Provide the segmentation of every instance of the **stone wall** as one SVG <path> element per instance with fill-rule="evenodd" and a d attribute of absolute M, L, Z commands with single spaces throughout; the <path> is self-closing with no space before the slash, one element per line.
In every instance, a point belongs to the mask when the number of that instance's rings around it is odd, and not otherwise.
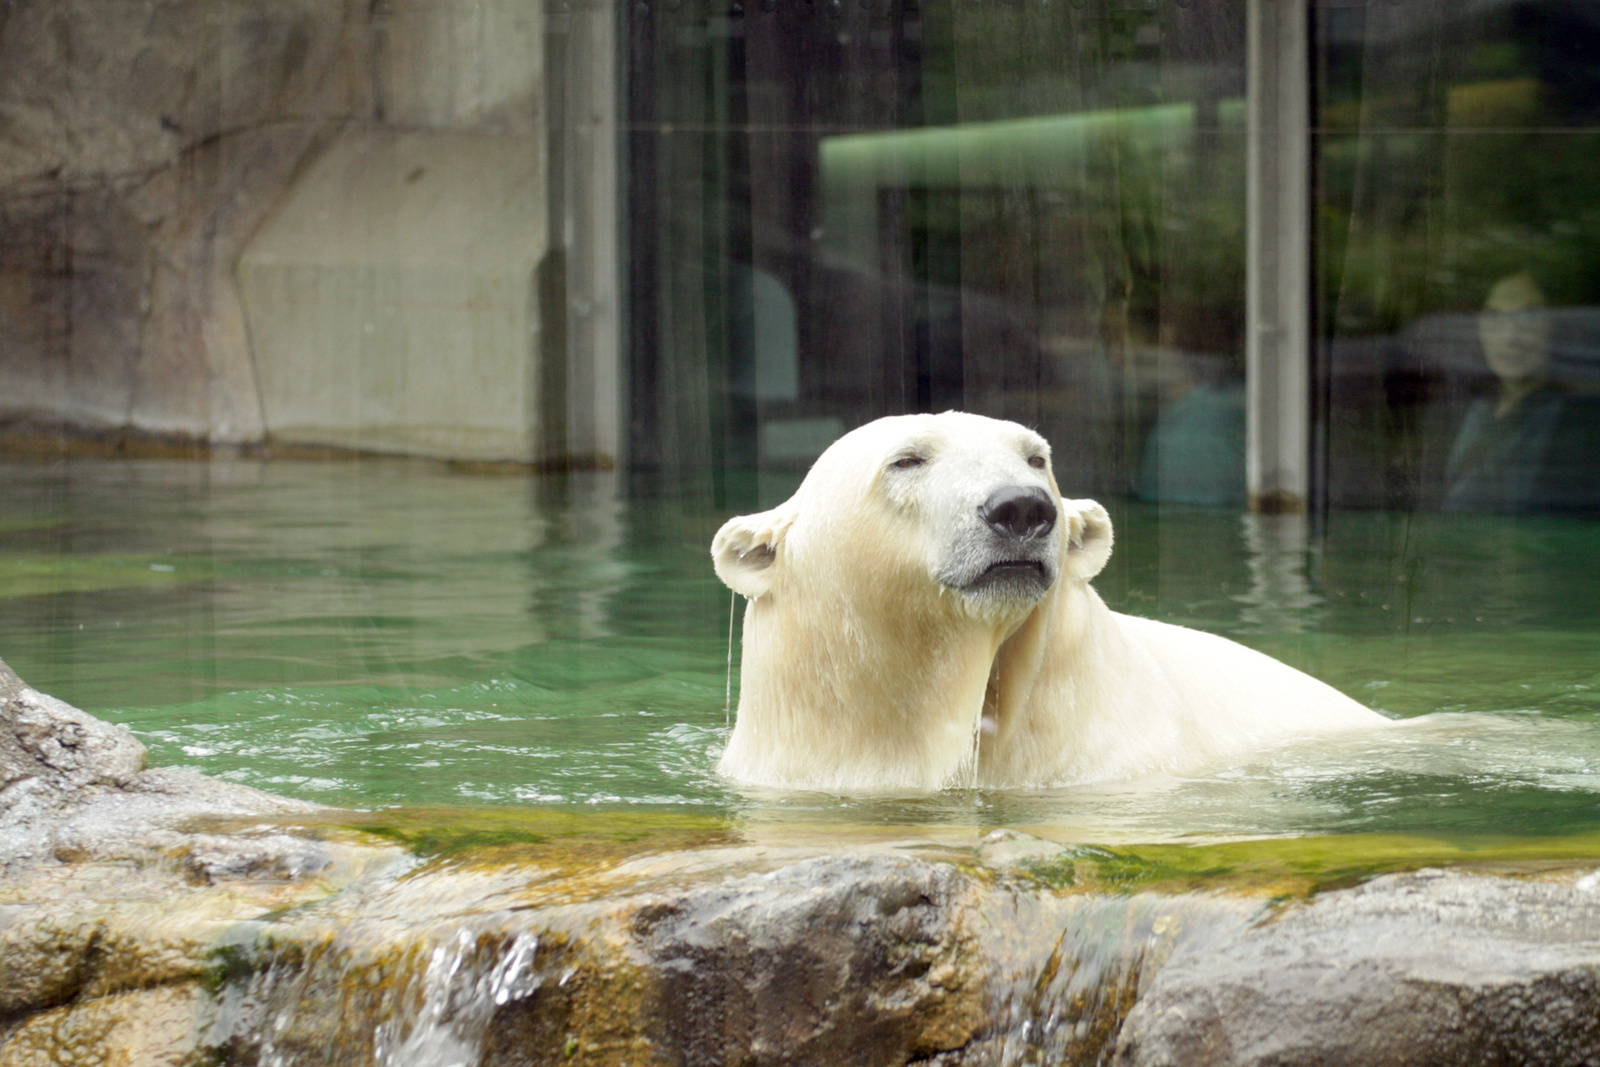
<path fill-rule="evenodd" d="M 66 427 L 120 444 L 153 437 L 232 445 L 326 444 L 484 459 L 537 460 L 538 422 L 538 322 L 532 287 L 544 246 L 542 70 L 543 16 L 539 0 L 10 0 L 0 5 L 0 425 L 14 439 Z M 342 344 L 341 331 L 420 304 L 440 283 L 436 236 L 462 214 L 465 200 L 474 225 L 500 236 L 496 283 L 521 290 L 476 315 L 473 300 L 458 301 L 452 321 L 428 320 L 449 336 L 422 363 L 438 380 L 473 383 L 485 400 L 518 407 L 510 433 L 503 413 L 480 419 L 469 398 L 435 410 L 427 399 L 438 392 L 392 353 Z M 491 157 L 523 171 L 499 182 L 500 200 L 485 200 L 476 186 L 447 187 L 451 181 L 482 181 L 481 167 L 434 168 L 434 175 L 373 173 L 346 189 L 305 188 L 332 151 L 408 138 L 450 159 Z M 396 417 L 432 430 L 367 433 L 364 424 L 306 428 L 289 395 L 345 390 L 349 404 L 361 410 L 364 388 L 392 389 L 397 374 L 412 386 Z M 303 303 L 337 308 L 339 316 L 295 324 L 298 335 L 279 330 L 283 309 L 240 268 L 260 241 L 297 282 Z M 411 217 L 362 215 L 374 186 L 404 191 L 417 184 Z M 361 243 L 334 226 L 309 246 L 319 209 L 380 228 L 379 237 Z M 284 215 L 297 207 L 301 262 L 284 264 Z M 343 278 L 320 278 L 331 259 L 345 264 Z M 515 313 L 485 333 L 483 318 Z"/>

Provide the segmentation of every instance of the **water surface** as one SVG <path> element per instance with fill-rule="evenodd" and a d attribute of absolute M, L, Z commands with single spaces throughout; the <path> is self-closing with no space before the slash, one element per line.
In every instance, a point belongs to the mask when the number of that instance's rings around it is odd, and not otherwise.
<path fill-rule="evenodd" d="M 1097 584 L 1114 608 L 1222 632 L 1297 664 L 1406 725 L 1378 736 L 1285 747 L 1194 779 L 1158 779 L 1031 795 L 952 792 L 930 798 L 873 800 L 737 792 L 711 770 L 728 726 L 730 596 L 712 575 L 705 546 L 727 510 L 601 474 L 536 477 L 470 474 L 417 462 L 148 462 L 0 463 L 0 655 L 35 686 L 136 731 L 158 762 L 313 800 L 354 807 L 503 805 L 692 810 L 765 824 L 1034 826 L 1085 838 L 1204 838 L 1212 834 L 1398 833 L 1460 838 L 1569 835 L 1600 830 L 1600 584 L 1600 525 L 1579 521 L 1345 513 L 1314 534 L 1295 520 L 1111 502 L 1119 536 L 1113 562 Z"/>

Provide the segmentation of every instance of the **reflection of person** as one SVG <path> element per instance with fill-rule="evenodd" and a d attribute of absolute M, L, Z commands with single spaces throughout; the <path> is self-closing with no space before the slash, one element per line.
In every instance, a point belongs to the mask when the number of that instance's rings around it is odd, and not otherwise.
<path fill-rule="evenodd" d="M 1587 404 L 1576 404 L 1552 374 L 1552 325 L 1545 295 L 1531 274 L 1523 272 L 1500 279 L 1491 287 L 1477 325 L 1484 358 L 1495 379 L 1494 393 L 1474 399 L 1463 420 L 1447 463 L 1444 507 L 1448 510 L 1479 510 L 1514 513 L 1544 511 L 1600 511 L 1596 493 L 1594 435 Z"/>
<path fill-rule="evenodd" d="M 1194 383 L 1187 393 L 1164 409 L 1149 434 L 1140 467 L 1138 494 L 1142 500 L 1211 506 L 1241 507 L 1246 501 L 1245 468 L 1246 413 L 1244 383 L 1228 372 L 1233 369 L 1224 359 L 1190 355 L 1183 361 Z"/>
<path fill-rule="evenodd" d="M 1547 382 L 1550 362 L 1550 323 L 1544 295 L 1531 275 L 1525 272 L 1501 279 L 1490 290 L 1479 323 L 1479 335 L 1486 362 L 1501 384 L 1495 415 L 1503 418 Z"/>

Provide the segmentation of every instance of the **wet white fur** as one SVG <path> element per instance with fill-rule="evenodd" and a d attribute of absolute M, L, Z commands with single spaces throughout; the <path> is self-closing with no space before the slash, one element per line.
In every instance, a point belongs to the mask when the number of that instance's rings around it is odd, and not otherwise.
<path fill-rule="evenodd" d="M 1111 555 L 1111 523 L 1093 500 L 1061 500 L 1042 438 L 1017 424 L 961 413 L 881 418 L 844 436 L 819 458 L 793 497 L 769 512 L 730 519 L 713 539 L 712 556 L 719 577 L 749 600 L 744 621 L 740 696 L 735 727 L 718 769 L 746 783 L 851 793 L 929 791 L 951 786 L 1038 787 L 1195 769 L 1260 743 L 1302 733 L 1382 726 L 1388 721 L 1309 676 L 1222 637 L 1110 611 L 1089 583 Z M 1060 512 L 1047 550 L 1060 568 L 1042 600 L 977 598 L 940 581 L 982 541 L 977 508 L 995 487 L 1008 484 L 1046 487 Z M 913 452 L 924 462 L 905 470 L 892 464 Z M 1047 457 L 1042 470 L 1029 465 L 1029 456 Z"/>

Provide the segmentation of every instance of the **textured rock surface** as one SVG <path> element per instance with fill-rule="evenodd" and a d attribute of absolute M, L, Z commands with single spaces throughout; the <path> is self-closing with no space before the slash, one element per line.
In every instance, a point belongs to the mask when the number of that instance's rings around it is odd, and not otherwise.
<path fill-rule="evenodd" d="M 0 13 L 0 222 L 8 235 L 0 250 L 0 417 L 28 414 L 88 426 L 239 441 L 260 438 L 262 429 L 232 270 L 241 249 L 299 167 L 340 124 L 373 111 L 362 3 L 313 0 L 160 0 L 148 4 L 91 0 L 17 0 Z"/>
<path fill-rule="evenodd" d="M 237 272 L 264 417 L 274 441 L 456 459 L 532 461 L 539 450 L 538 308 L 529 299 L 535 271 L 545 252 L 546 205 L 542 145 L 533 137 L 362 129 L 342 134 L 303 174 L 243 252 Z"/>
<path fill-rule="evenodd" d="M 125 787 L 135 780 L 146 767 L 146 750 L 131 734 L 94 718 L 54 698 L 32 689 L 0 660 L 0 796 L 24 781 L 34 781 L 34 788 L 65 792 L 96 785 Z"/>
<path fill-rule="evenodd" d="M 1122 1032 L 1117 1062 L 1164 1067 L 1222 1065 L 1376 1065 L 1600 1064 L 1600 893 L 1591 877 L 1569 884 L 1428 871 L 1384 877 L 1358 888 L 1325 895 L 1203 953 L 1178 953 L 1156 976 Z"/>
<path fill-rule="evenodd" d="M 167 1051 L 165 1063 L 224 1056 L 239 1062 L 351 1065 L 375 1062 L 871 1064 L 1574 1064 L 1599 1056 L 1592 910 L 1572 882 L 1437 873 L 1395 876 L 1296 905 L 1274 923 L 1260 897 L 1054 892 L 999 864 L 981 843 L 957 858 L 939 847 L 769 848 L 731 843 L 650 854 L 564 855 L 561 848 L 479 862 L 370 862 L 359 877 L 156 886 L 146 888 L 169 903 L 160 909 L 81 864 L 49 884 L 74 902 L 8 905 L 0 934 L 7 972 L 33 977 L 0 983 L 13 1030 L 0 1042 L 0 1063 L 60 1063 L 62 1034 Z"/>
<path fill-rule="evenodd" d="M 1240 930 L 1261 907 L 1255 900 L 1052 895 L 1015 872 L 986 868 L 983 846 L 964 851 L 963 862 L 935 847 L 774 848 L 730 843 L 640 855 L 621 848 L 608 857 L 543 848 L 485 865 L 455 861 L 379 869 L 316 902 L 236 923 L 215 939 L 197 978 L 210 993 L 192 1006 L 193 1053 L 244 1062 L 349 1065 L 377 1062 L 480 1063 L 487 1065 L 745 1063 L 749 1064 L 1086 1063 L 1102 1060 L 1137 989 L 1139 974 L 1191 939 Z"/>
<path fill-rule="evenodd" d="M 541 131 L 542 5 L 531 0 L 10 0 L 0 5 L 0 343 L 0 444 L 10 449 L 182 452 L 207 444 L 256 444 L 270 435 L 236 273 L 241 257 L 301 175 L 342 135 L 358 129 L 510 136 L 525 141 Z"/>
<path fill-rule="evenodd" d="M 129 733 L 31 688 L 0 660 L 0 871 L 45 858 L 137 861 L 158 850 L 181 846 L 191 877 L 204 879 L 238 870 L 273 868 L 289 872 L 313 870 L 328 863 L 309 842 L 284 833 L 235 838 L 182 831 L 182 823 L 202 815 L 281 815 L 315 810 L 313 806 L 177 769 L 146 769 L 146 748 Z"/>

